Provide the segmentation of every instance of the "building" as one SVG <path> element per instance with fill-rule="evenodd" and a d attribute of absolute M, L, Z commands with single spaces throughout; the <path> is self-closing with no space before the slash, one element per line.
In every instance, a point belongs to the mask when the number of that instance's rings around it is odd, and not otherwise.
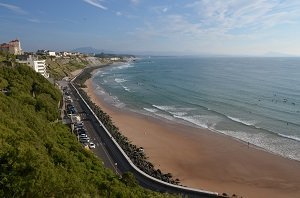
<path fill-rule="evenodd" d="M 109 59 L 112 61 L 117 61 L 121 59 L 118 57 L 113 57 Z"/>
<path fill-rule="evenodd" d="M 43 49 L 38 49 L 40 50 L 37 50 L 36 54 L 39 55 L 47 55 L 48 51 Z"/>
<path fill-rule="evenodd" d="M 59 53 L 63 56 L 68 56 L 72 54 L 69 52 L 64 51 Z"/>
<path fill-rule="evenodd" d="M 50 51 L 48 51 L 48 55 L 51 56 L 56 56 L 56 52 Z"/>
<path fill-rule="evenodd" d="M 49 78 L 49 74 L 47 72 L 46 67 L 46 63 L 45 61 L 47 60 L 31 60 L 30 62 L 30 66 L 37 72 L 44 76 L 45 78 Z"/>
<path fill-rule="evenodd" d="M 17 56 L 17 60 L 16 61 L 20 63 L 24 63 L 31 67 L 37 72 L 44 76 L 45 78 L 49 78 L 49 73 L 47 73 L 46 63 L 45 61 L 47 60 L 39 60 L 35 57 L 31 55 L 23 55 L 21 56 Z"/>
<path fill-rule="evenodd" d="M 0 45 L 0 51 L 7 52 L 9 52 L 9 44 L 5 43 L 4 43 Z"/>
<path fill-rule="evenodd" d="M 16 55 L 20 55 L 22 54 L 21 43 L 18 39 L 10 41 L 7 45 L 7 43 L 4 43 L 0 45 L 0 50 L 6 52 L 10 52 L 8 53 Z"/>

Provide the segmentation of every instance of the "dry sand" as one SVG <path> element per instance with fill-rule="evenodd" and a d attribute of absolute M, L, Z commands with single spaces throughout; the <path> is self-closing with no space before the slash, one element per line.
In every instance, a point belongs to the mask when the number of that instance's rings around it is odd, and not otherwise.
<path fill-rule="evenodd" d="M 225 192 L 230 195 L 235 194 L 245 197 L 259 198 L 260 197 L 300 197 L 300 162 L 284 158 L 258 149 L 233 139 L 229 137 L 206 130 L 169 122 L 146 116 L 118 109 L 102 101 L 100 97 L 95 94 L 91 79 L 86 82 L 87 88 L 85 89 L 93 101 L 112 117 L 113 122 L 119 127 L 122 133 L 138 146 L 144 147 L 145 152 L 151 162 L 158 168 L 165 172 L 171 172 L 175 178 L 179 178 L 182 185 L 221 193 Z"/>

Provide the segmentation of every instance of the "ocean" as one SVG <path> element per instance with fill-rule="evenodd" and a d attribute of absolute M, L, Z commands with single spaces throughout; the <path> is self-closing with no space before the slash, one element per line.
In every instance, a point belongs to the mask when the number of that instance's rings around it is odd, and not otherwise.
<path fill-rule="evenodd" d="M 96 93 L 114 106 L 170 121 L 209 129 L 213 132 L 221 133 L 251 144 L 268 151 L 288 158 L 300 161 L 300 58 L 230 58 L 204 58 L 182 57 L 145 57 L 132 62 L 106 67 L 96 72 L 93 77 L 93 83 L 96 88 Z"/>

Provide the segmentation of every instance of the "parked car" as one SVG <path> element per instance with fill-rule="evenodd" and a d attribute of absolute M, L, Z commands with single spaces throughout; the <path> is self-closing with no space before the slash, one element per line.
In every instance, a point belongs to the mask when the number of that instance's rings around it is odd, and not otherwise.
<path fill-rule="evenodd" d="M 90 149 L 95 148 L 95 144 L 93 142 L 89 142 L 89 147 Z"/>
<path fill-rule="evenodd" d="M 70 95 L 66 95 L 65 98 L 67 100 L 72 99 Z"/>
<path fill-rule="evenodd" d="M 79 138 L 80 142 L 82 141 L 85 142 L 90 142 L 90 138 L 88 137 L 81 137 Z"/>
<path fill-rule="evenodd" d="M 70 96 L 70 92 L 69 91 L 65 91 L 65 93 L 63 93 L 67 96 Z"/>
<path fill-rule="evenodd" d="M 84 126 L 83 122 L 78 122 L 74 124 L 75 129 L 76 128 L 80 128 L 84 127 Z"/>
<path fill-rule="evenodd" d="M 88 137 L 87 134 L 83 133 L 78 136 L 81 138 L 87 138 Z"/>
<path fill-rule="evenodd" d="M 81 131 L 87 132 L 85 131 L 87 131 L 84 127 L 84 125 L 79 125 L 81 126 L 76 125 L 78 126 L 74 125 L 74 130 L 78 132 Z"/>
<path fill-rule="evenodd" d="M 69 110 L 69 109 L 74 108 L 76 107 L 72 104 L 67 104 L 66 108 Z"/>
<path fill-rule="evenodd" d="M 89 139 L 80 138 L 79 141 L 81 143 L 89 143 Z"/>
<path fill-rule="evenodd" d="M 74 109 L 70 110 L 69 111 L 68 109 L 67 114 L 70 118 L 72 114 L 73 115 L 77 114 L 77 111 Z"/>

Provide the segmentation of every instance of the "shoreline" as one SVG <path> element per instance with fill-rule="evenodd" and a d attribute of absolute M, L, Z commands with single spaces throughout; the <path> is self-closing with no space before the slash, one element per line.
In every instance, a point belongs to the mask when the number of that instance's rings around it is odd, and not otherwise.
<path fill-rule="evenodd" d="M 300 190 L 296 187 L 300 186 L 300 163 L 294 160 L 287 159 L 277 155 L 272 154 L 258 148 L 249 147 L 245 142 L 238 141 L 225 135 L 203 129 L 197 128 L 176 123 L 170 123 L 153 117 L 130 112 L 111 106 L 104 101 L 95 93 L 91 79 L 86 81 L 87 88 L 84 89 L 94 102 L 112 117 L 113 122 L 119 127 L 121 132 L 132 141 L 133 144 L 143 147 L 148 158 L 155 166 L 163 171 L 172 173 L 174 177 L 179 178 L 182 184 L 191 187 L 214 191 L 221 193 L 234 194 L 245 197 L 280 197 L 284 196 L 295 197 L 300 193 Z"/>

